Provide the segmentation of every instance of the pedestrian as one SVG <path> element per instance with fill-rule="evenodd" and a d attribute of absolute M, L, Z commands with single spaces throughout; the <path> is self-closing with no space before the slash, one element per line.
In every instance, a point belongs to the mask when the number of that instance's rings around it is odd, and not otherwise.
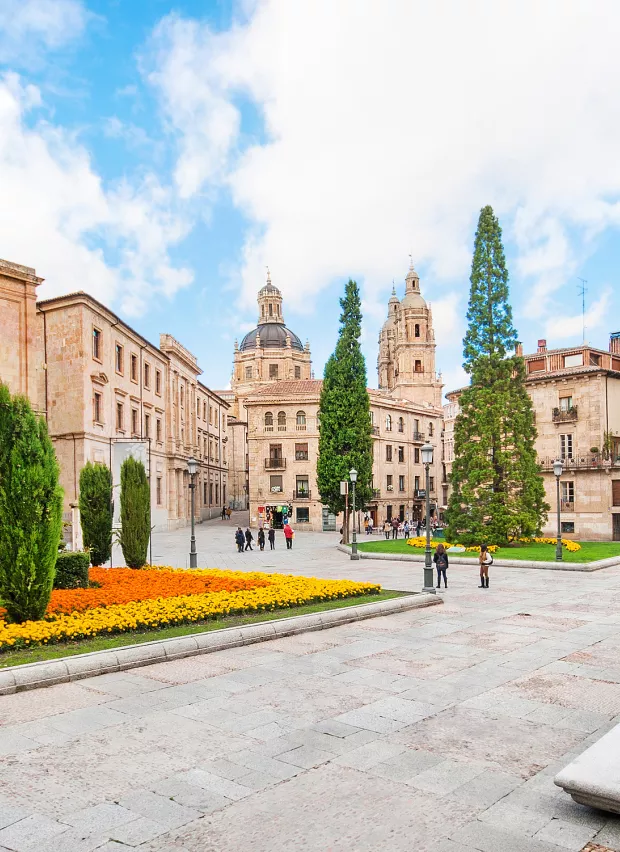
<path fill-rule="evenodd" d="M 293 542 L 294 532 L 288 523 L 284 525 L 283 531 L 286 541 L 286 545 L 287 549 L 292 549 Z"/>
<path fill-rule="evenodd" d="M 257 539 L 260 550 L 260 551 L 264 551 L 265 541 L 265 536 L 264 529 L 261 527 L 258 532 Z"/>
<path fill-rule="evenodd" d="M 230 520 L 232 511 L 230 507 L 227 507 L 226 510 L 226 515 L 228 520 Z"/>
<path fill-rule="evenodd" d="M 403 530 L 405 538 L 409 538 L 410 530 L 409 521 L 405 520 L 403 527 Z"/>
<path fill-rule="evenodd" d="M 244 547 L 245 538 L 241 527 L 238 527 L 235 535 L 235 539 L 239 553 L 243 553 Z"/>
<path fill-rule="evenodd" d="M 480 547 L 479 561 L 480 567 L 480 584 L 479 588 L 489 588 L 489 582 L 488 569 L 493 563 L 493 558 L 486 544 L 482 544 Z"/>
<path fill-rule="evenodd" d="M 365 516 L 363 524 L 364 526 L 365 534 L 368 535 L 368 526 L 369 528 L 368 518 L 366 517 Z"/>
<path fill-rule="evenodd" d="M 253 535 L 249 528 L 246 528 L 245 535 L 245 550 L 249 550 L 252 551 L 253 549 L 252 547 Z"/>
<path fill-rule="evenodd" d="M 268 531 L 268 538 L 270 545 L 270 550 L 274 550 L 275 548 L 275 529 L 271 527 L 270 527 Z"/>
<path fill-rule="evenodd" d="M 418 519 L 416 525 L 416 536 L 419 538 L 421 534 L 421 524 L 420 519 Z"/>
<path fill-rule="evenodd" d="M 399 518 L 396 517 L 392 519 L 392 539 L 395 540 L 398 538 L 398 533 L 400 522 Z"/>
<path fill-rule="evenodd" d="M 374 519 L 370 518 L 368 524 L 368 534 L 371 535 L 372 535 L 374 530 L 373 520 Z"/>
<path fill-rule="evenodd" d="M 224 507 L 222 507 L 221 515 L 221 519 L 224 520 L 226 519 L 226 508 Z"/>
<path fill-rule="evenodd" d="M 439 543 L 434 554 L 433 559 L 436 566 L 437 574 L 437 589 L 441 588 L 441 577 L 443 576 L 445 588 L 447 589 L 448 554 L 443 543 Z"/>
<path fill-rule="evenodd" d="M 389 541 L 391 529 L 391 525 L 390 521 L 386 517 L 386 519 L 383 526 L 383 530 L 385 535 L 385 539 Z"/>

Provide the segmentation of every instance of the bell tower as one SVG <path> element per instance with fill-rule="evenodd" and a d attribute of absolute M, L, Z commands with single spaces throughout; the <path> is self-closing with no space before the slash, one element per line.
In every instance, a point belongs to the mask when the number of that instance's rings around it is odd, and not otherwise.
<path fill-rule="evenodd" d="M 279 323 L 284 324 L 282 309 L 282 295 L 280 290 L 272 284 L 269 269 L 267 269 L 267 280 L 265 285 L 260 290 L 258 294 L 258 307 L 259 311 L 258 322 L 259 325 L 267 323 Z"/>

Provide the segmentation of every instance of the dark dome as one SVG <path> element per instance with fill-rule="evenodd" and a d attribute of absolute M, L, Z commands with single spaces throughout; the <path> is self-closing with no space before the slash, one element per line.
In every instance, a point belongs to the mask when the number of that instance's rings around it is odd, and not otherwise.
<path fill-rule="evenodd" d="M 239 348 L 242 352 L 256 348 L 256 336 L 260 334 L 260 346 L 266 348 L 285 348 L 287 335 L 291 338 L 291 347 L 299 351 L 304 351 L 304 347 L 297 335 L 285 326 L 284 324 L 271 322 L 262 324 L 245 335 Z"/>

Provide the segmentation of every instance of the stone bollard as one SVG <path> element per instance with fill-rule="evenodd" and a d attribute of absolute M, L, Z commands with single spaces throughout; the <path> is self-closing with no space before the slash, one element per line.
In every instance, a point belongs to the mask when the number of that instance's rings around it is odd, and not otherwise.
<path fill-rule="evenodd" d="M 80 517 L 79 503 L 70 503 L 72 522 L 72 549 L 74 552 L 83 550 L 83 541 Z"/>

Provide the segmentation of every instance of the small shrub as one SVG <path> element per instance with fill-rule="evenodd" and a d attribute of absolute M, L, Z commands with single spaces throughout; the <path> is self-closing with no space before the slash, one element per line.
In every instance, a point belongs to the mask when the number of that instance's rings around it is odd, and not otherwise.
<path fill-rule="evenodd" d="M 89 588 L 89 574 L 90 556 L 88 552 L 77 551 L 75 552 L 62 552 L 58 554 L 56 565 L 56 574 L 54 582 L 54 588 L 61 589 Z"/>

